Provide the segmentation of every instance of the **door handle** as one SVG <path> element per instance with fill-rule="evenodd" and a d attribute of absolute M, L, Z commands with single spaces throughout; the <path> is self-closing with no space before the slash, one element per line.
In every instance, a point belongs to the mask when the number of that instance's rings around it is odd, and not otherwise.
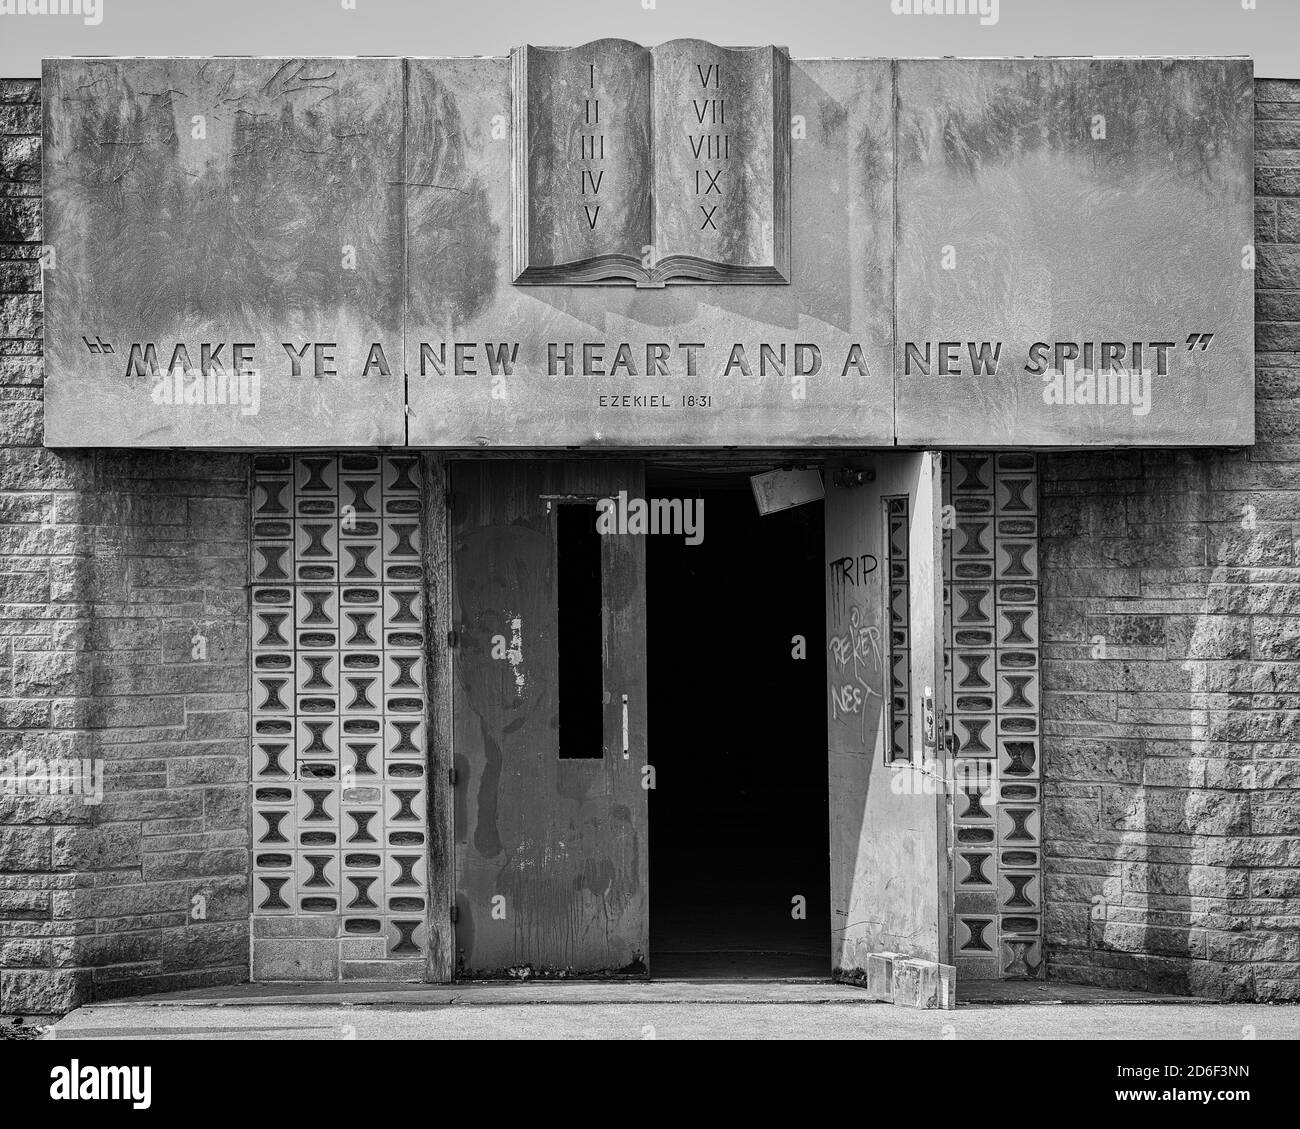
<path fill-rule="evenodd" d="M 629 717 L 628 696 L 626 693 L 622 695 L 622 755 L 625 760 L 629 758 Z"/>
<path fill-rule="evenodd" d="M 923 748 L 932 753 L 937 744 L 937 726 L 936 705 L 933 691 L 930 686 L 925 686 L 923 697 L 923 727 L 922 732 Z"/>

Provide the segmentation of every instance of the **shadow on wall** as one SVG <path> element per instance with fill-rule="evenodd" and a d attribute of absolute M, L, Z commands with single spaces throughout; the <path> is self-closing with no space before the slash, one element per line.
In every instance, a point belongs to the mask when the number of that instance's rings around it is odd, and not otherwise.
<path fill-rule="evenodd" d="M 1050 977 L 1107 986 L 1233 999 L 1287 998 L 1288 965 L 1264 963 L 1287 958 L 1282 903 L 1268 899 L 1266 861 L 1278 843 L 1258 839 L 1295 825 L 1295 796 L 1260 791 L 1296 762 L 1272 760 L 1294 749 L 1291 671 L 1273 645 L 1278 620 L 1253 614 L 1294 605 L 1292 529 L 1281 496 L 1241 493 L 1270 473 L 1251 465 L 1248 454 L 1132 453 L 1117 455 L 1064 455 L 1045 458 L 1044 552 L 1045 618 L 1053 656 L 1043 665 L 1049 789 L 1056 802 L 1048 827 Z"/>

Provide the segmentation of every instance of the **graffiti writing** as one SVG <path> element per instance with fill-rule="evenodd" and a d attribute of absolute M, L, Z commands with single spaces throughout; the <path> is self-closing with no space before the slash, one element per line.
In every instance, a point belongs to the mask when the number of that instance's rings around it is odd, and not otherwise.
<path fill-rule="evenodd" d="M 883 703 L 885 664 L 880 614 L 871 614 L 872 607 L 879 611 L 882 598 L 877 575 L 878 561 L 874 554 L 865 553 L 834 558 L 828 561 L 828 591 L 832 625 L 828 648 L 832 661 L 829 675 L 831 721 L 856 729 L 862 750 L 866 751 L 868 736 L 880 715 Z"/>
<path fill-rule="evenodd" d="M 857 556 L 844 556 L 828 562 L 829 576 L 829 588 L 832 614 L 836 621 L 842 620 L 847 611 L 847 606 L 854 594 L 853 590 L 862 585 L 868 576 L 874 573 L 878 566 L 877 558 L 871 554 L 861 554 Z"/>
<path fill-rule="evenodd" d="M 864 744 L 867 736 L 869 717 L 879 715 L 879 705 L 871 700 L 883 698 L 884 657 L 879 623 L 866 623 L 864 609 L 855 605 L 849 610 L 847 630 L 830 638 L 828 646 L 834 665 L 831 673 L 830 686 L 832 720 L 847 724 L 853 718 L 857 719 Z"/>

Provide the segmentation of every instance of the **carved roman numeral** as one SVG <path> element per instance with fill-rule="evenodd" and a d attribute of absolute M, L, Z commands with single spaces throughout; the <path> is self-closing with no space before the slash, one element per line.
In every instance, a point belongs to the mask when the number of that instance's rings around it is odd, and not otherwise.
<path fill-rule="evenodd" d="M 715 172 L 697 169 L 695 173 L 696 195 L 713 192 L 721 195 L 722 191 L 718 182 L 724 170 L 720 169 Z M 701 173 L 708 179 L 701 192 Z"/>
<path fill-rule="evenodd" d="M 695 135 L 689 139 L 693 154 L 696 159 L 700 159 L 702 152 L 708 159 L 729 159 L 729 135 L 710 134 Z"/>
<path fill-rule="evenodd" d="M 713 217 L 719 206 L 707 207 L 701 205 L 700 207 L 705 218 L 700 230 L 704 230 L 707 228 L 711 228 L 716 231 L 718 230 L 714 221 Z"/>
<path fill-rule="evenodd" d="M 581 190 L 582 194 L 588 194 L 589 186 L 591 195 L 598 194 L 603 180 L 603 170 L 595 173 L 589 170 L 582 170 L 581 175 Z"/>
<path fill-rule="evenodd" d="M 693 99 L 692 104 L 697 117 L 698 124 L 704 124 L 705 118 L 709 116 L 710 124 L 718 125 L 725 124 L 725 101 L 721 99 L 707 99 L 702 101 Z"/>
<path fill-rule="evenodd" d="M 584 205 L 584 210 L 586 214 L 589 225 L 589 229 L 594 230 L 596 225 L 601 207 L 601 205 L 595 206 L 594 211 L 590 205 Z"/>

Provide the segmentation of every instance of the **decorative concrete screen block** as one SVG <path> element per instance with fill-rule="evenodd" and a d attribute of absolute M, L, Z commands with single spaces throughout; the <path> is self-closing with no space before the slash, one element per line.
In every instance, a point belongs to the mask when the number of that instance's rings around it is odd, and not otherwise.
<path fill-rule="evenodd" d="M 418 457 L 353 453 L 337 455 L 258 455 L 254 461 L 252 600 L 254 979 L 422 979 L 428 910 L 426 736 L 421 491 Z"/>
<path fill-rule="evenodd" d="M 946 784 L 953 792 L 954 961 L 963 979 L 1033 979 L 1042 976 L 1042 889 L 1041 701 L 1039 627 L 1037 457 L 1031 453 L 961 451 L 943 456 L 943 609 Z M 907 762 L 910 691 L 907 660 L 913 634 L 908 615 L 908 499 L 887 496 L 892 735 L 886 759 Z M 868 989 L 878 998 L 889 999 L 899 981 L 896 968 L 906 955 L 883 951 L 864 956 Z M 932 990 L 912 971 L 902 979 L 908 998 Z"/>
<path fill-rule="evenodd" d="M 220 446 L 392 445 L 404 442 L 401 351 L 403 231 L 403 65 L 399 59 L 55 59 L 44 62 L 44 155 L 46 352 L 46 444 L 53 446 L 203 447 Z"/>
<path fill-rule="evenodd" d="M 1042 875 L 1041 710 L 1038 556 L 1037 460 L 1033 454 L 958 452 L 945 456 L 944 503 L 951 520 L 944 523 L 947 742 L 954 771 L 954 811 L 955 961 L 963 979 L 1038 978 L 1042 973 Z"/>
<path fill-rule="evenodd" d="M 908 549 L 910 527 L 907 495 L 900 495 L 887 498 L 889 524 L 887 545 L 889 588 L 889 639 L 888 658 L 890 673 L 889 724 L 889 747 L 885 756 L 891 761 L 907 761 L 911 759 L 911 714 L 912 690 L 910 672 L 910 597 Z"/>
<path fill-rule="evenodd" d="M 1253 100 L 1251 63 L 1243 59 L 1104 59 L 904 60 L 897 62 L 897 439 L 919 446 L 1150 445 L 1241 444 L 1253 442 Z M 995 373 L 980 364 L 979 344 L 1001 344 Z"/>

